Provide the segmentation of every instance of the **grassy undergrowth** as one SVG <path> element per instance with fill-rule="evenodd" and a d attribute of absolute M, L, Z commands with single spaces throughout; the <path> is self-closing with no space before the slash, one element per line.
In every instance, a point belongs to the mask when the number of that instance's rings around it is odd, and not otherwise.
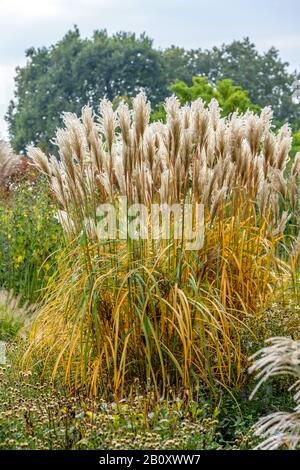
<path fill-rule="evenodd" d="M 19 358 L 25 344 L 12 343 L 8 346 L 7 364 L 0 369 L 0 449 L 188 449 L 251 449 L 259 442 L 253 435 L 252 426 L 260 416 L 279 409 L 292 409 L 292 402 L 286 392 L 286 384 L 278 380 L 267 387 L 250 402 L 247 396 L 248 390 L 235 397 L 220 393 L 218 401 L 211 400 L 209 396 L 199 394 L 198 402 L 176 398 L 170 389 L 168 398 L 158 402 L 150 386 L 147 392 L 141 395 L 137 382 L 134 395 L 118 403 L 89 398 L 79 393 L 67 395 L 61 388 L 51 389 L 47 383 L 41 383 L 38 373 L 33 371 L 21 372 L 19 366 Z"/>

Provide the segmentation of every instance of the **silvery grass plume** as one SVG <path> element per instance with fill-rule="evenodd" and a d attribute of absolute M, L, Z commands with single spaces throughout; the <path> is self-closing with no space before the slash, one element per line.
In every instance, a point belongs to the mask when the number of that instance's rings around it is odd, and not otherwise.
<path fill-rule="evenodd" d="M 281 337 L 277 337 L 267 340 L 268 345 L 253 355 L 250 359 L 255 361 L 248 371 L 251 373 L 256 372 L 258 382 L 254 390 L 251 395 L 251 400 L 261 385 L 266 382 L 269 378 L 280 375 L 290 375 L 297 380 L 290 389 L 294 391 L 294 398 L 296 405 L 293 412 L 276 412 L 260 419 L 255 426 L 255 435 L 264 440 L 257 446 L 258 449 L 267 450 L 271 450 L 286 447 L 290 449 L 300 449 L 300 341 L 293 340 L 289 338 Z"/>
<path fill-rule="evenodd" d="M 91 394 L 110 391 L 123 398 L 136 377 L 154 384 L 157 396 L 166 392 L 170 385 L 187 389 L 200 382 L 214 388 L 218 383 L 227 387 L 240 386 L 246 377 L 243 372 L 246 359 L 242 348 L 241 329 L 245 316 L 261 314 L 290 281 L 289 266 L 277 256 L 285 227 L 289 223 L 293 198 L 293 223 L 299 209 L 299 163 L 294 165 L 292 173 L 287 168 L 291 137 L 290 129 L 285 125 L 277 134 L 273 131 L 271 109 L 265 108 L 258 116 L 250 112 L 222 118 L 218 102 L 212 101 L 207 107 L 201 99 L 183 107 L 174 95 L 165 101 L 166 123 L 150 121 L 150 105 L 144 92 L 133 99 L 132 109 L 124 102 L 115 109 L 109 100 L 102 100 L 97 114 L 89 107 L 83 107 L 81 118 L 68 112 L 63 115 L 64 128 L 57 130 L 55 140 L 59 154 L 47 156 L 38 148 L 28 148 L 28 154 L 47 179 L 57 206 L 57 215 L 70 242 L 58 265 L 57 279 L 51 278 L 42 305 L 31 333 L 31 338 L 25 361 L 43 358 L 46 367 L 52 368 L 52 379 L 60 369 L 67 384 L 85 388 Z M 176 205 L 180 213 L 167 236 L 143 238 L 126 237 L 126 224 L 131 216 L 118 202 L 124 197 L 129 205 L 143 204 L 142 210 L 151 212 L 154 204 L 167 216 L 171 206 Z M 185 219 L 185 202 L 195 207 L 198 203 L 204 206 L 205 241 L 202 248 L 186 249 L 183 229 L 178 237 L 177 230 Z M 103 214 L 108 206 L 112 211 L 113 236 L 108 241 L 101 235 Z M 118 224 L 124 231 L 125 237 L 118 238 L 114 229 Z M 116 207 L 125 217 L 125 225 L 120 224 L 121 215 L 114 216 Z M 143 234 L 148 230 L 147 222 L 140 227 Z M 194 228 L 193 220 L 183 225 Z"/>
<path fill-rule="evenodd" d="M 15 295 L 12 290 L 0 289 L 0 327 L 2 322 L 9 323 L 11 327 L 22 334 L 29 326 L 32 318 L 32 314 L 35 308 L 33 305 L 29 305 L 27 302 L 22 304 L 20 295 Z"/>
<path fill-rule="evenodd" d="M 174 95 L 165 101 L 166 125 L 160 122 L 150 123 L 150 105 L 144 93 L 140 93 L 133 101 L 132 111 L 123 101 L 115 111 L 109 100 L 101 100 L 98 117 L 90 107 L 83 107 L 81 118 L 68 112 L 63 115 L 64 128 L 57 130 L 55 141 L 58 148 L 58 157 L 45 155 L 40 149 L 29 147 L 28 154 L 47 177 L 65 221 L 69 221 L 67 231 L 69 236 L 82 230 L 83 220 L 96 220 L 96 210 L 99 204 L 115 201 L 118 195 L 127 197 L 130 203 L 142 203 L 148 205 L 152 203 L 181 203 L 187 199 L 191 202 L 204 203 L 213 218 L 238 191 L 250 200 L 256 201 L 261 216 L 267 219 L 275 233 L 281 232 L 288 215 L 282 215 L 282 199 L 289 202 L 295 213 L 299 208 L 299 181 L 300 167 L 298 154 L 291 174 L 286 171 L 291 143 L 291 130 L 286 124 L 276 135 L 272 129 L 272 110 L 264 108 L 259 116 L 249 111 L 243 115 L 235 113 L 227 118 L 221 118 L 219 104 L 214 99 L 207 108 L 201 99 L 182 107 Z M 243 199 L 235 197 L 235 207 Z"/>
<path fill-rule="evenodd" d="M 0 140 L 0 185 L 4 180 L 4 179 L 8 177 L 10 173 L 17 161 L 17 157 L 15 156 L 13 151 L 10 145 L 5 141 L 1 139 Z"/>

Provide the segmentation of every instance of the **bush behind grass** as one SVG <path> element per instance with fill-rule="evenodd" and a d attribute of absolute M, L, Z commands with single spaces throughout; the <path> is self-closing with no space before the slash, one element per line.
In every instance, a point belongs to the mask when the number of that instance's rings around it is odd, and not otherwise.
<path fill-rule="evenodd" d="M 39 179 L 36 183 L 23 179 L 13 190 L 10 197 L 0 200 L 0 288 L 11 289 L 17 294 L 21 294 L 23 299 L 32 302 L 36 301 L 40 294 L 40 291 L 45 285 L 54 271 L 57 258 L 55 253 L 63 243 L 63 236 L 61 227 L 55 216 L 56 210 L 43 179 Z"/>

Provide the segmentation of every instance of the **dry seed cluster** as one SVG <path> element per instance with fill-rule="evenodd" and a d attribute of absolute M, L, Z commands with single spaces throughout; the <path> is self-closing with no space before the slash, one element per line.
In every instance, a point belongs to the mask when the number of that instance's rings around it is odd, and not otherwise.
<path fill-rule="evenodd" d="M 147 206 L 154 202 L 173 204 L 186 200 L 204 203 L 213 219 L 223 201 L 229 199 L 238 190 L 257 202 L 261 215 L 271 215 L 271 223 L 279 233 L 283 231 L 290 215 L 279 206 L 280 198 L 288 200 L 293 211 L 298 207 L 299 191 L 300 153 L 296 157 L 288 177 L 285 172 L 292 140 L 290 128 L 285 124 L 276 135 L 272 129 L 272 111 L 265 107 L 259 116 L 250 111 L 241 116 L 235 113 L 228 118 L 221 118 L 218 102 L 213 99 L 207 109 L 200 98 L 190 105 L 181 107 L 176 97 L 166 99 L 165 108 L 167 117 L 166 124 L 159 122 L 149 123 L 151 109 L 145 95 L 141 93 L 134 99 L 132 111 L 122 102 L 114 112 L 112 104 L 106 100 L 101 101 L 99 117 L 95 115 L 90 107 L 83 108 L 81 119 L 70 113 L 64 115 L 64 128 L 57 131 L 56 140 L 60 160 L 53 156 L 49 158 L 38 148 L 29 148 L 29 155 L 48 178 L 61 211 L 60 218 L 68 234 L 72 235 L 82 228 L 83 219 L 91 234 L 95 236 L 95 210 L 99 203 L 114 201 L 117 195 L 127 196 L 129 202 L 143 203 Z"/>
<path fill-rule="evenodd" d="M 4 141 L 0 139 L 0 185 L 10 173 L 17 161 L 17 159 L 12 149 L 9 144 Z"/>

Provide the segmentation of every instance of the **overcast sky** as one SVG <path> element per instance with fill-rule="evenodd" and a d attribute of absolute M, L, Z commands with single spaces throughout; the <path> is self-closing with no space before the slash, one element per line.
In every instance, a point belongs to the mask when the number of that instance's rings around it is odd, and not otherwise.
<path fill-rule="evenodd" d="M 140 33 L 145 31 L 153 40 L 156 47 L 166 47 L 173 44 L 190 48 L 208 48 L 248 36 L 257 46 L 260 51 L 264 51 L 273 45 L 279 49 L 281 58 L 290 63 L 290 70 L 300 69 L 300 31 L 299 27 L 300 11 L 300 0 L 132 0 L 0 0 L 0 135 L 6 135 L 6 126 L 3 118 L 9 102 L 13 95 L 15 66 L 24 64 L 25 50 L 31 46 L 35 47 L 52 44 L 59 40 L 72 25 L 77 24 L 83 36 L 90 36 L 95 29 L 106 29 L 111 33 L 122 30 Z"/>

